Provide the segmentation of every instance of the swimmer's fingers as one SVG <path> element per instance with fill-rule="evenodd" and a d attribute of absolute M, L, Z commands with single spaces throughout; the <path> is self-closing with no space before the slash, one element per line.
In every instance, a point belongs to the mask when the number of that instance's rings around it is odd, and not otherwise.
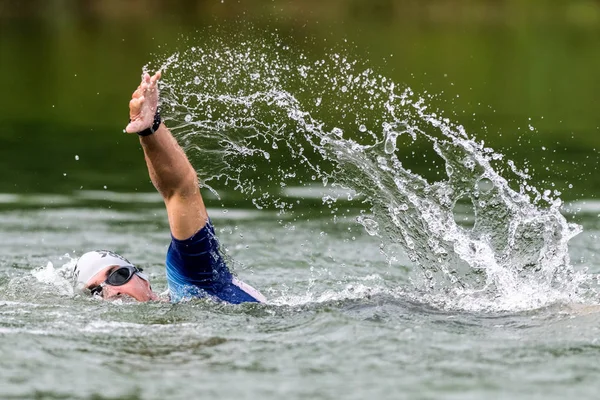
<path fill-rule="evenodd" d="M 131 100 L 129 104 L 130 110 L 130 116 L 134 116 L 139 114 L 141 109 L 141 107 L 145 99 L 144 95 Z"/>
<path fill-rule="evenodd" d="M 159 70 L 154 76 L 150 77 L 149 75 L 145 76 L 144 80 L 141 86 L 142 86 L 144 92 L 147 97 L 149 97 L 154 94 L 155 91 L 158 95 L 158 89 L 157 82 L 160 78 L 161 77 L 161 73 Z"/>
<path fill-rule="evenodd" d="M 146 72 L 142 74 L 142 80 L 140 84 L 134 93 L 133 92 L 132 98 L 136 98 L 141 96 L 147 92 L 151 85 L 151 79 L 150 75 Z"/>
<path fill-rule="evenodd" d="M 160 78 L 161 78 L 162 74 L 162 73 L 160 70 L 156 72 L 155 75 L 150 78 L 150 84 L 155 85 Z"/>
<path fill-rule="evenodd" d="M 130 112 L 130 121 L 126 128 L 126 133 L 132 133 L 141 131 L 145 129 L 144 125 L 147 125 L 148 121 L 145 121 L 145 116 L 143 112 L 143 107 L 146 97 L 142 96 L 137 98 L 132 99 L 129 104 Z"/>
<path fill-rule="evenodd" d="M 146 99 L 147 106 L 153 115 L 155 113 L 158 106 L 159 100 L 159 89 L 157 83 L 161 76 L 161 72 L 159 71 L 151 77 L 148 74 L 145 78 L 144 82 L 142 83 L 142 87 L 144 91 L 144 95 Z"/>
<path fill-rule="evenodd" d="M 132 97 L 132 99 L 139 98 L 141 95 L 142 97 L 143 91 L 141 85 L 139 85 L 137 89 L 133 92 Z"/>
<path fill-rule="evenodd" d="M 156 84 L 156 83 L 161 77 L 161 71 L 158 71 L 156 74 L 151 77 L 147 72 L 143 74 L 141 83 L 140 84 L 134 93 L 134 94 L 142 92 L 146 90 Z M 135 96 L 138 97 L 140 96 Z"/>

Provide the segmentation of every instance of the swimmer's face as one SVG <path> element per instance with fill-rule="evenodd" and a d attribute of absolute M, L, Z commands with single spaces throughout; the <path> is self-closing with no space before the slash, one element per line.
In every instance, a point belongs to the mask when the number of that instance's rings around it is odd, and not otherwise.
<path fill-rule="evenodd" d="M 154 300 L 158 300 L 158 296 L 151 290 L 150 283 L 136 274 L 134 274 L 128 282 L 119 286 L 113 286 L 105 282 L 110 274 L 117 269 L 121 267 L 117 265 L 110 266 L 100 271 L 89 280 L 86 285 L 86 289 L 90 289 L 102 285 L 101 298 L 108 300 L 115 300 L 124 297 L 130 297 L 138 301 L 143 302 Z"/>

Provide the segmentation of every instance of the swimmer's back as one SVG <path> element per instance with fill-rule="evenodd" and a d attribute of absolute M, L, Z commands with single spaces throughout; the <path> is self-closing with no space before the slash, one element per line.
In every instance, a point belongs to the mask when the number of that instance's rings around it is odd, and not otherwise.
<path fill-rule="evenodd" d="M 186 299 L 204 297 L 212 297 L 229 303 L 236 304 L 247 302 L 263 302 L 267 300 L 257 290 L 233 277 L 226 264 L 219 250 L 219 244 L 210 219 L 204 227 L 191 237 L 185 240 L 179 240 L 173 237 L 167 253 L 166 262 L 166 274 L 172 303 Z"/>

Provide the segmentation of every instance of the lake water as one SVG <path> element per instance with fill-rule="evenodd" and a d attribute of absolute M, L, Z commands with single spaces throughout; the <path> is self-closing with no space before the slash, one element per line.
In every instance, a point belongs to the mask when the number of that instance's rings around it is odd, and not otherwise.
<path fill-rule="evenodd" d="M 183 304 L 106 302 L 74 294 L 67 277 L 73 265 L 71 258 L 87 249 L 105 247 L 117 250 L 150 272 L 155 290 L 167 288 L 162 261 L 168 244 L 167 221 L 157 195 L 84 193 L 80 196 L 3 198 L 9 209 L 2 212 L 0 303 L 0 354 L 2 398 L 56 398 L 248 398 L 252 396 L 329 399 L 340 398 L 563 398 L 567 395 L 593 399 L 597 390 L 600 315 L 593 299 L 587 303 L 551 302 L 544 306 L 516 311 L 469 311 L 441 308 L 423 301 L 407 281 L 408 269 L 389 266 L 376 241 L 352 219 L 332 221 L 314 212 L 309 221 L 296 221 L 268 212 L 246 209 L 209 209 L 228 255 L 240 263 L 235 268 L 239 276 L 262 290 L 269 300 L 267 305 L 229 306 L 200 300 Z M 585 257 L 595 273 L 600 267 L 593 257 L 597 250 L 599 203 L 589 206 L 584 217 L 586 230 L 570 243 L 572 258 Z M 97 205 L 88 205 L 92 196 Z"/>
<path fill-rule="evenodd" d="M 600 216 L 598 161 L 597 57 L 599 10 L 584 2 L 574 6 L 483 8 L 469 18 L 457 11 L 444 20 L 433 9 L 351 7 L 349 15 L 338 5 L 316 9 L 309 18 L 299 10 L 242 24 L 243 6 L 214 6 L 215 22 L 194 18 L 175 6 L 155 33 L 160 8 L 149 11 L 152 24 L 122 22 L 127 9 L 84 11 L 56 5 L 48 8 L 62 18 L 43 19 L 36 10 L 0 9 L 1 75 L 13 78 L 3 82 L 0 189 L 0 399 L 160 399 L 164 398 L 365 399 L 597 398 L 600 302 L 598 289 Z M 163 116 L 197 169 L 211 216 L 230 266 L 240 278 L 262 291 L 268 303 L 235 306 L 199 300 L 178 304 L 99 301 L 73 290 L 70 276 L 77 256 L 100 247 L 119 252 L 150 274 L 155 291 L 165 291 L 164 258 L 170 238 L 163 202 L 149 184 L 136 137 L 122 135 L 124 107 L 143 67 L 162 70 Z M 255 4 L 252 16 L 268 12 Z M 34 96 L 39 112 L 30 112 Z"/>

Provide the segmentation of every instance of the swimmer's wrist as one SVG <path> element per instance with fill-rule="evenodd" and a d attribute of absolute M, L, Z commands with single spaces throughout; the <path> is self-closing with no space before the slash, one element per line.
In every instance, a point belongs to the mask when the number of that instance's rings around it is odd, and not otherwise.
<path fill-rule="evenodd" d="M 159 128 L 162 122 L 161 115 L 160 117 L 160 112 L 157 108 L 154 118 L 152 126 L 142 131 L 136 133 L 141 137 L 145 137 L 154 134 Z"/>

